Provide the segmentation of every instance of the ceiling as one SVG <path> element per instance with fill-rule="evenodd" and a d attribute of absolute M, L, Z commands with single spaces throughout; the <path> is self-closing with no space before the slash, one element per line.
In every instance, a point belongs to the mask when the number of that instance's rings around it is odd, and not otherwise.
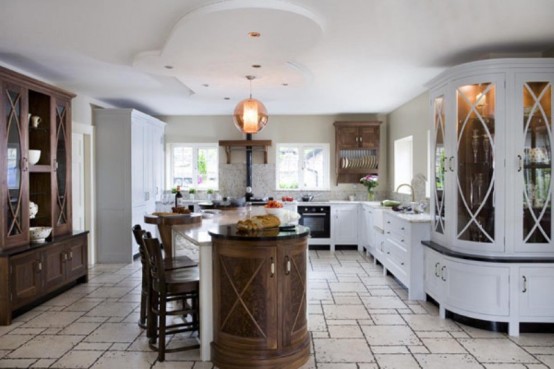
<path fill-rule="evenodd" d="M 257 76 L 251 86 L 252 96 L 264 102 L 270 115 L 364 113 L 388 113 L 425 90 L 424 84 L 446 68 L 460 63 L 488 57 L 554 55 L 554 0 L 273 0 L 47 0 L 0 0 L 0 63 L 11 66 L 69 90 L 115 106 L 135 108 L 154 115 L 231 115 L 236 104 L 250 94 L 250 84 L 245 75 Z M 259 37 L 249 36 L 250 32 L 259 32 Z"/>

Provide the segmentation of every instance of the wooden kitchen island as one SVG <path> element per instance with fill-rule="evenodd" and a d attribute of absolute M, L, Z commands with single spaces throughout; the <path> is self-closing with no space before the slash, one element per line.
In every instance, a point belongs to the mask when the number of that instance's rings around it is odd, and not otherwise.
<path fill-rule="evenodd" d="M 219 369 L 236 369 L 253 368 L 274 369 L 281 368 L 294 369 L 300 367 L 308 360 L 310 341 L 307 326 L 307 254 L 309 229 L 300 225 L 285 231 L 274 228 L 246 234 L 237 232 L 235 225 L 226 225 L 208 231 L 212 238 L 213 274 L 213 328 L 212 361 Z"/>

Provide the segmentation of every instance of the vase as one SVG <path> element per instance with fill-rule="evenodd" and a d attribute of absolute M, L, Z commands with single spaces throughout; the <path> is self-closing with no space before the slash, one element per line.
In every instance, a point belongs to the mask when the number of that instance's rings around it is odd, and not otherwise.
<path fill-rule="evenodd" d="M 374 201 L 375 197 L 375 196 L 374 192 L 370 191 L 368 191 L 368 201 Z"/>

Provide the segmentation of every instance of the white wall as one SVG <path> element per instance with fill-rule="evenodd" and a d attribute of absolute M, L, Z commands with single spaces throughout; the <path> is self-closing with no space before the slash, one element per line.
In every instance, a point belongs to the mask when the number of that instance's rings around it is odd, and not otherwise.
<path fill-rule="evenodd" d="M 392 112 L 388 116 L 388 166 L 390 175 L 388 191 L 393 192 L 394 179 L 392 178 L 394 171 L 394 141 L 407 136 L 413 136 L 413 175 L 420 173 L 427 177 L 427 160 L 428 152 L 427 133 L 430 128 L 429 94 L 426 92 L 413 99 Z"/>

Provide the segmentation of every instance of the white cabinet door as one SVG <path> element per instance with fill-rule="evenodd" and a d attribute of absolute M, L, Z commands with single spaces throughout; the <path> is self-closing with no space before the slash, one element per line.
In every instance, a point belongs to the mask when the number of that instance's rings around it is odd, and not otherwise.
<path fill-rule="evenodd" d="M 509 266 L 493 265 L 468 261 L 460 261 L 447 258 L 443 278 L 445 280 L 446 308 L 453 307 L 453 310 L 459 312 L 463 311 L 469 316 L 479 319 L 486 319 L 487 315 L 496 316 L 509 316 L 509 280 L 510 270 Z"/>
<path fill-rule="evenodd" d="M 513 114 L 516 125 L 508 133 L 513 135 L 514 149 L 509 151 L 506 163 L 507 167 L 507 178 L 509 199 L 513 200 L 511 219 L 515 219 L 516 223 L 514 227 L 507 227 L 507 240 L 514 240 L 515 252 L 530 253 L 537 255 L 551 255 L 554 251 L 553 237 L 554 233 L 554 223 L 552 219 L 553 185 L 551 175 L 553 169 L 552 152 L 553 124 L 554 113 L 551 99 L 554 81 L 552 74 L 542 73 L 518 73 L 516 77 L 515 90 L 517 91 Z"/>
<path fill-rule="evenodd" d="M 360 208 L 362 214 L 361 218 L 363 227 L 363 232 L 359 232 L 363 235 L 363 242 L 369 253 L 374 254 L 375 247 L 375 231 L 373 227 L 373 211 L 372 207 L 365 205 Z"/>
<path fill-rule="evenodd" d="M 519 297 L 520 315 L 523 319 L 526 317 L 546 317 L 553 320 L 554 314 L 554 295 L 553 291 L 554 281 L 554 266 L 535 266 L 531 267 L 521 267 L 519 271 Z"/>
<path fill-rule="evenodd" d="M 354 245 L 358 244 L 358 204 L 332 204 L 332 216 L 331 223 L 333 244 Z"/>
<path fill-rule="evenodd" d="M 425 267 L 424 275 L 425 292 L 435 299 L 436 301 L 441 302 L 444 296 L 444 287 L 446 267 L 442 255 L 426 247 L 424 251 Z"/>

